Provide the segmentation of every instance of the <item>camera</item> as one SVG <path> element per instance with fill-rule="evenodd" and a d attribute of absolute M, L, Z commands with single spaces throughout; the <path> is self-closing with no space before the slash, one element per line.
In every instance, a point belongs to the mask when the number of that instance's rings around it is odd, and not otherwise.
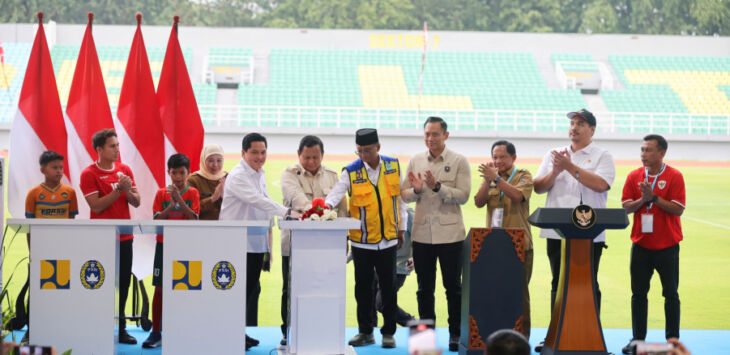
<path fill-rule="evenodd" d="M 655 343 L 637 342 L 633 346 L 633 350 L 632 354 L 637 355 L 667 355 L 673 348 L 673 344 L 669 343 Z"/>

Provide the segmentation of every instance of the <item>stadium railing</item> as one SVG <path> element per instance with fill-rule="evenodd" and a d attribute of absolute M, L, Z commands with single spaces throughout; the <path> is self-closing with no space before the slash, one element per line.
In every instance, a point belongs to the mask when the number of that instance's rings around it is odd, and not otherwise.
<path fill-rule="evenodd" d="M 343 128 L 370 127 L 396 129 L 420 129 L 426 116 L 440 116 L 448 119 L 451 130 L 476 131 L 564 132 L 568 128 L 569 122 L 564 111 L 506 110 L 457 110 L 378 108 L 310 106 L 255 106 L 233 105 L 198 105 L 205 126 L 285 127 L 306 128 Z M 701 135 L 730 136 L 730 115 L 636 112 L 595 112 L 598 122 L 598 131 L 606 133 L 655 133 Z"/>

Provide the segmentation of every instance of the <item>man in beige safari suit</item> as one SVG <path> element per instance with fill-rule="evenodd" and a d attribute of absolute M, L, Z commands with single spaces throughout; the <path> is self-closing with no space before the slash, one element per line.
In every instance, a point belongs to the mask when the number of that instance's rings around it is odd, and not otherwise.
<path fill-rule="evenodd" d="M 323 144 L 320 138 L 308 134 L 300 140 L 298 151 L 299 162 L 288 167 L 282 173 L 281 182 L 283 205 L 297 211 L 302 212 L 311 209 L 313 198 L 324 198 L 338 181 L 339 177 L 336 171 L 321 164 L 324 152 Z M 289 278 L 290 244 L 291 230 L 283 230 L 281 236 L 282 268 L 283 282 L 281 304 L 282 329 L 283 338 L 280 345 L 286 345 L 286 331 L 288 322 Z M 343 198 L 337 207 L 339 217 L 346 216 L 347 212 L 347 200 Z"/>
<path fill-rule="evenodd" d="M 465 157 L 446 148 L 445 143 L 449 135 L 446 122 L 441 117 L 429 117 L 424 124 L 424 138 L 428 151 L 413 156 L 408 165 L 406 178 L 403 183 L 401 197 L 406 203 L 416 202 L 412 236 L 413 257 L 418 284 L 417 298 L 420 319 L 435 319 L 435 299 L 436 261 L 439 261 L 448 305 L 449 343 L 449 351 L 458 351 L 461 317 L 461 294 L 462 252 L 465 235 L 465 230 L 461 208 L 468 200 L 471 188 L 470 165 Z"/>

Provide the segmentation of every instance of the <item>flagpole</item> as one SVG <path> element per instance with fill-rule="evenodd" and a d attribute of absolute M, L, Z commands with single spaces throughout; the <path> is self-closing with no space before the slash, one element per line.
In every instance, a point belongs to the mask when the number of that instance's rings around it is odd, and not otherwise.
<path fill-rule="evenodd" d="M 420 119 L 421 101 L 422 103 L 423 76 L 425 68 L 426 56 L 427 44 L 428 40 L 427 29 L 427 22 L 424 21 L 423 32 L 423 43 L 422 60 L 421 71 L 419 77 L 419 91 L 417 109 L 417 118 Z"/>

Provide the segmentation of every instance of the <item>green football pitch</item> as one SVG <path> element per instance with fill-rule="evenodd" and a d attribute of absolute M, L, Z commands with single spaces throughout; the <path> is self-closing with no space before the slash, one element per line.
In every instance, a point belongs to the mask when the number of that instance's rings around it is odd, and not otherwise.
<path fill-rule="evenodd" d="M 687 195 L 686 208 L 682 220 L 685 240 L 681 243 L 680 262 L 680 296 L 682 303 L 681 327 L 685 329 L 730 329 L 730 303 L 727 296 L 730 292 L 730 243 L 724 240 L 730 233 L 730 216 L 727 212 L 730 208 L 730 168 L 726 166 L 704 166 L 700 163 L 681 162 L 676 165 L 684 175 Z M 629 229 L 608 232 L 608 247 L 603 253 L 598 279 L 602 293 L 602 325 L 606 328 L 631 328 L 629 258 L 631 245 Z M 540 230 L 533 228 L 535 254 L 533 275 L 530 283 L 532 327 L 547 327 L 549 322 L 550 274 L 544 239 L 537 238 Z M 279 232 L 277 227 L 274 231 L 273 263 L 271 271 L 263 273 L 261 278 L 262 288 L 259 304 L 259 326 L 278 326 L 281 322 L 279 312 L 282 282 L 281 275 Z M 7 232 L 4 244 L 5 250 L 3 280 L 13 300 L 26 277 L 28 261 L 21 261 L 27 254 L 25 235 L 18 235 L 13 239 L 13 232 Z M 270 156 L 265 166 L 269 194 L 275 201 L 281 201 L 279 178 L 282 170 L 296 161 L 290 156 Z M 653 277 L 649 299 L 649 327 L 664 329 L 663 299 L 658 277 Z M 415 275 L 411 273 L 398 295 L 399 306 L 417 316 L 416 283 Z M 618 165 L 616 180 L 609 194 L 608 208 L 620 208 L 621 191 L 628 172 L 639 165 Z M 349 263 L 347 277 L 347 326 L 356 326 L 353 271 Z M 485 210 L 476 208 L 471 200 L 463 208 L 466 227 L 482 227 L 485 223 Z M 440 280 L 437 280 L 436 301 L 437 327 L 447 326 L 445 293 Z M 480 185 L 476 164 L 472 164 L 472 197 Z M 545 195 L 532 194 L 531 210 L 544 206 Z M 324 164 L 338 171 L 348 162 L 343 160 L 328 160 L 326 155 Z M 534 164 L 520 164 L 519 158 L 516 164 L 535 173 L 538 167 Z M 237 159 L 226 159 L 225 167 L 228 172 L 237 163 Z M 144 280 L 152 291 L 151 276 Z M 2 299 L 2 308 L 8 307 L 7 300 Z"/>

